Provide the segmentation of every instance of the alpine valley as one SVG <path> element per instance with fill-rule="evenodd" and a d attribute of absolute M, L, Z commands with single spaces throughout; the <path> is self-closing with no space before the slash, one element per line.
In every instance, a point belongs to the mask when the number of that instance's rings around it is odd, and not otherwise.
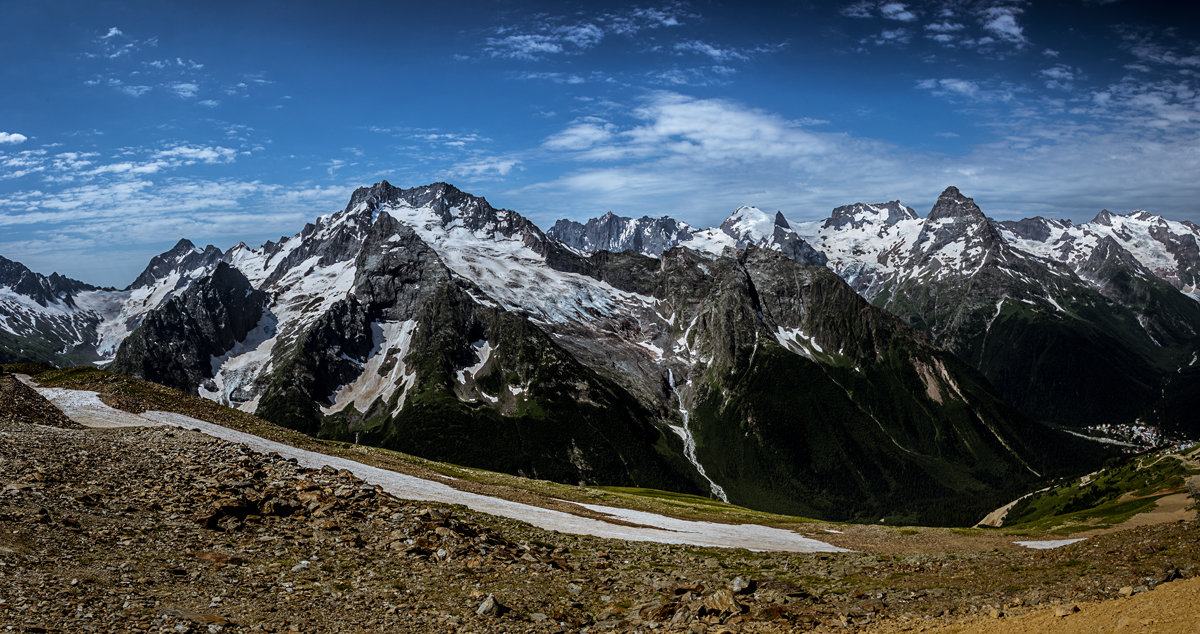
<path fill-rule="evenodd" d="M 924 218 L 898 202 L 840 206 L 825 220 L 798 224 L 743 206 L 717 228 L 697 229 L 673 219 L 604 217 L 583 222 L 561 221 L 545 233 L 524 217 L 443 183 L 405 190 L 384 182 L 355 191 L 345 209 L 319 218 L 296 234 L 258 247 L 200 248 L 185 240 L 156 257 L 127 289 L 99 288 L 0 258 L 0 363 L 93 364 L 190 392 L 311 435 L 383 446 L 432 459 L 556 481 L 646 487 L 703 494 L 755 509 L 832 519 L 966 525 L 1052 476 L 1084 471 L 1102 462 L 1105 445 L 1077 437 L 1089 426 L 1135 424 L 1193 435 L 1200 394 L 1200 227 L 1136 212 L 1122 217 L 1106 212 L 1081 225 L 1051 219 L 995 222 L 952 186 Z"/>

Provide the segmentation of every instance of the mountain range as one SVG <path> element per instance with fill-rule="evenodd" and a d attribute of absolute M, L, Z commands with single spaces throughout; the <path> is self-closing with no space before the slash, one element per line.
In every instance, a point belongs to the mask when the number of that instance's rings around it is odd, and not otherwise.
<path fill-rule="evenodd" d="M 966 523 L 1049 476 L 1085 467 L 1100 459 L 1098 447 L 1047 426 L 1142 421 L 1187 427 L 1175 410 L 1193 402 L 1200 305 L 1194 298 L 1197 227 L 1142 215 L 1108 216 L 1110 231 L 1041 219 L 998 224 L 955 188 L 946 189 L 926 219 L 898 203 L 839 207 L 827 220 L 798 224 L 743 206 L 717 228 L 699 230 L 672 219 L 604 217 L 583 223 L 560 221 L 546 234 L 525 218 L 444 183 L 403 190 L 383 182 L 355 191 L 346 207 L 262 247 L 198 248 L 185 240 L 155 259 L 128 289 L 98 288 L 0 259 L 0 362 L 96 363 L 204 396 L 310 434 L 379 445 L 435 459 L 547 479 L 699 492 L 754 508 L 838 519 Z"/>
<path fill-rule="evenodd" d="M 925 218 L 898 201 L 837 207 L 827 219 L 791 225 L 778 213 L 774 219 L 756 209 L 742 208 L 718 230 L 723 241 L 711 239 L 715 230 L 698 231 L 669 219 L 603 217 L 583 223 L 560 221 L 548 234 L 577 249 L 637 250 L 651 256 L 677 244 L 715 251 L 749 242 L 781 251 L 781 235 L 794 236 L 821 254 L 821 260 L 868 301 L 900 317 L 982 372 L 1004 397 L 1036 420 L 1071 427 L 1142 422 L 1182 432 L 1200 433 L 1191 405 L 1200 403 L 1200 373 L 1196 356 L 1200 346 L 1200 295 L 1197 290 L 1200 226 L 1170 221 L 1141 211 L 1119 216 L 1103 210 L 1093 221 L 1079 225 L 1040 217 L 1001 223 L 988 218 L 972 200 L 950 186 Z"/>

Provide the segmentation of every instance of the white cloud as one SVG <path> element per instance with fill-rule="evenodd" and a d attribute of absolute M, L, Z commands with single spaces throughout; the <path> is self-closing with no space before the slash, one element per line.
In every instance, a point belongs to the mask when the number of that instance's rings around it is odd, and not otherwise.
<path fill-rule="evenodd" d="M 924 29 L 936 33 L 952 33 L 961 31 L 965 28 L 964 24 L 946 21 L 935 23 L 931 23 L 924 26 Z"/>
<path fill-rule="evenodd" d="M 119 35 L 122 35 L 123 33 L 120 29 L 114 26 L 109 29 L 107 33 L 99 39 L 106 40 Z"/>
<path fill-rule="evenodd" d="M 723 47 L 699 40 L 686 40 L 675 43 L 672 48 L 677 53 L 692 53 L 707 56 L 719 63 L 727 63 L 733 61 L 745 61 L 759 55 L 777 52 L 785 47 L 786 43 L 759 46 L 750 48 Z"/>
<path fill-rule="evenodd" d="M 925 79 L 917 82 L 916 87 L 923 90 L 927 90 L 936 95 L 974 99 L 990 99 L 996 96 L 992 93 L 983 91 L 977 82 L 956 78 L 943 78 L 939 79 Z"/>
<path fill-rule="evenodd" d="M 604 30 L 594 24 L 588 23 L 583 24 L 571 25 L 556 28 L 555 33 L 564 41 L 572 44 L 582 49 L 590 48 L 598 44 L 604 38 Z"/>
<path fill-rule="evenodd" d="M 118 90 L 132 97 L 139 97 L 151 90 L 151 87 L 142 85 L 123 85 L 118 87 Z"/>
<path fill-rule="evenodd" d="M 0 131 L 0 144 L 10 144 L 15 145 L 23 143 L 29 138 L 24 135 L 19 133 L 11 133 L 4 131 Z"/>
<path fill-rule="evenodd" d="M 574 85 L 584 84 L 587 80 L 584 77 L 573 73 L 551 72 L 524 72 L 517 75 L 518 79 L 531 80 L 543 80 L 561 84 Z"/>
<path fill-rule="evenodd" d="M 628 214 L 670 214 L 698 225 L 714 225 L 741 203 L 781 209 L 793 220 L 826 217 L 831 207 L 859 200 L 903 200 L 920 208 L 951 183 L 978 199 L 988 213 L 1000 217 L 1048 214 L 1086 219 L 1102 207 L 1159 209 L 1163 212 L 1192 213 L 1200 188 L 1193 175 L 1200 172 L 1200 157 L 1193 145 L 1200 133 L 1199 96 L 1172 82 L 1113 91 L 1088 103 L 1092 111 L 1061 118 L 1062 104 L 986 82 L 952 78 L 922 80 L 919 88 L 966 101 L 973 110 L 985 103 L 994 120 L 970 131 L 929 130 L 930 136 L 958 139 L 965 149 L 954 155 L 933 155 L 843 133 L 805 130 L 800 122 L 732 101 L 694 98 L 673 93 L 656 93 L 628 114 L 633 120 L 622 124 L 620 117 L 574 122 L 543 142 L 548 161 L 574 160 L 578 167 L 552 179 L 511 191 L 510 198 L 527 199 L 531 217 L 547 223 L 564 214 L 585 218 L 609 209 Z"/>
<path fill-rule="evenodd" d="M 518 35 L 511 35 L 501 38 L 490 38 L 486 40 L 485 51 L 493 57 L 532 60 L 551 54 L 561 53 L 564 49 L 560 37 L 538 34 L 520 34 Z"/>
<path fill-rule="evenodd" d="M 896 29 L 885 29 L 875 37 L 874 42 L 876 45 L 891 44 L 904 44 L 910 41 L 911 37 L 907 29 L 901 28 Z"/>
<path fill-rule="evenodd" d="M 869 18 L 873 16 L 876 3 L 869 0 L 862 0 L 853 3 L 843 8 L 841 13 L 847 17 L 860 18 Z"/>
<path fill-rule="evenodd" d="M 195 97 L 199 93 L 199 88 L 198 84 L 190 82 L 177 82 L 169 85 L 168 88 L 175 94 L 181 98 L 188 99 Z"/>
<path fill-rule="evenodd" d="M 543 143 L 543 147 L 553 150 L 583 150 L 608 141 L 612 138 L 615 126 L 603 120 L 592 118 L 577 123 L 566 129 L 551 136 Z"/>
<path fill-rule="evenodd" d="M 906 22 L 916 21 L 917 16 L 909 10 L 905 4 L 900 2 L 886 2 L 879 7 L 879 11 L 884 18 Z"/>
<path fill-rule="evenodd" d="M 743 53 L 735 49 L 727 48 L 720 48 L 709 43 L 697 40 L 689 40 L 676 43 L 673 48 L 677 52 L 694 53 L 708 56 L 719 62 L 730 60 L 744 60 L 748 57 Z"/>
<path fill-rule="evenodd" d="M 153 153 L 153 158 L 162 159 L 177 160 L 186 165 L 201 163 L 211 164 L 232 162 L 236 158 L 237 151 L 230 148 L 215 146 L 177 145 L 170 148 Z"/>
<path fill-rule="evenodd" d="M 1045 79 L 1045 86 L 1049 89 L 1056 89 L 1069 90 L 1073 88 L 1075 82 L 1080 76 L 1080 70 L 1064 64 L 1056 64 L 1048 68 L 1042 69 L 1038 74 Z"/>
<path fill-rule="evenodd" d="M 474 179 L 492 176 L 502 177 L 507 175 L 514 169 L 520 169 L 521 160 L 513 157 L 481 157 L 462 162 L 452 167 L 449 171 L 449 175 L 470 179 Z"/>
<path fill-rule="evenodd" d="M 1016 19 L 1024 10 L 1013 6 L 996 6 L 987 8 L 982 11 L 982 25 L 984 29 L 990 32 L 1000 39 L 1015 44 L 1024 45 L 1027 41 L 1022 28 Z"/>
<path fill-rule="evenodd" d="M 494 29 L 491 36 L 484 38 L 482 50 L 489 57 L 531 61 L 562 54 L 579 54 L 595 47 L 610 35 L 632 36 L 642 31 L 679 26 L 689 15 L 683 9 L 683 5 L 677 3 L 658 8 L 637 8 L 621 13 L 610 12 L 590 15 L 574 21 L 564 16 L 541 16 L 534 22 L 519 26 L 505 26 Z"/>

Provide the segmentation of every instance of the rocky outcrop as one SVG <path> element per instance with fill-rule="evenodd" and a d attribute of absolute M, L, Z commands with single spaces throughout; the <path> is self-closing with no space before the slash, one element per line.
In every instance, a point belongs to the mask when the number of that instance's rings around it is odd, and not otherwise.
<path fill-rule="evenodd" d="M 262 316 L 266 295 L 262 291 L 252 288 L 244 275 L 222 261 L 211 275 L 194 284 L 181 295 L 173 298 L 160 309 L 151 313 L 136 331 L 122 343 L 112 366 L 114 370 L 187 391 L 194 390 L 205 379 L 213 377 L 212 359 L 222 355 L 245 337 L 255 327 Z"/>

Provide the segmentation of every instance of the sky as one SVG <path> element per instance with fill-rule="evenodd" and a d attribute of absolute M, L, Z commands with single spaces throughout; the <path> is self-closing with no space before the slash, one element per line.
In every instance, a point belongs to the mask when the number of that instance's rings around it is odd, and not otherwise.
<path fill-rule="evenodd" d="M 716 225 L 741 204 L 782 211 L 793 222 L 826 217 L 835 205 L 898 199 L 925 215 L 945 186 L 956 185 L 996 219 L 1044 216 L 1086 221 L 1104 207 L 1120 213 L 1142 208 L 1173 219 L 1200 221 L 1200 3 L 1145 0 L 963 0 L 796 2 L 394 2 L 0 0 L 0 254 L 48 275 L 53 270 L 91 283 L 125 287 L 156 254 L 183 238 L 224 248 L 292 235 L 318 216 L 342 209 L 354 189 L 384 180 L 405 188 L 443 180 L 548 227 L 558 218 L 584 219 L 612 211 L 622 215 L 672 216 L 698 226 Z"/>

